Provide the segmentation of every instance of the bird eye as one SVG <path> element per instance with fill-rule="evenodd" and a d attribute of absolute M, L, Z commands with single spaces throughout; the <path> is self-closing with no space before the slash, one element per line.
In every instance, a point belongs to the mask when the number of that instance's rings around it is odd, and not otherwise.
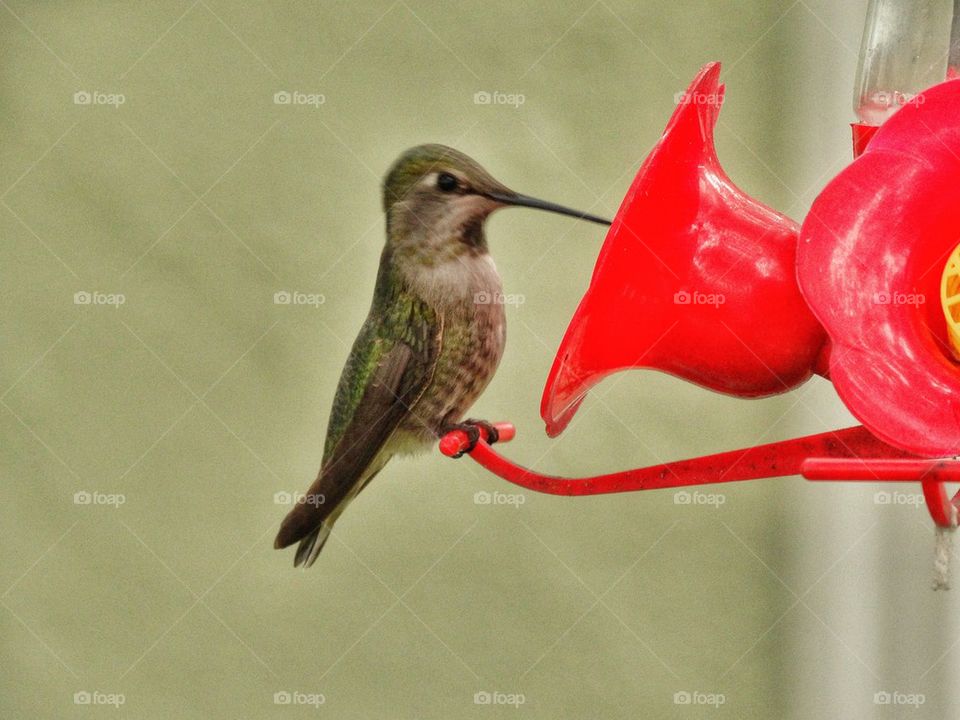
<path fill-rule="evenodd" d="M 447 173 L 440 173 L 437 178 L 437 188 L 444 192 L 451 192 L 457 189 L 458 185 L 457 178 L 451 174 Z"/>

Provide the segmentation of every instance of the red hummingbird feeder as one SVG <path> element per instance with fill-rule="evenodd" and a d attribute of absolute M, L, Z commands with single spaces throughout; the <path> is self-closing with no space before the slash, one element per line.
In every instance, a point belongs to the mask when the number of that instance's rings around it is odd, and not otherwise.
<path fill-rule="evenodd" d="M 944 485 L 960 478 L 960 348 L 960 80 L 948 79 L 924 90 L 913 76 L 895 93 L 880 88 L 891 81 L 889 53 L 912 52 L 893 31 L 904 33 L 903 18 L 883 15 L 895 3 L 873 2 L 868 17 L 857 97 L 859 123 L 854 126 L 855 158 L 816 198 L 802 226 L 743 193 L 720 167 L 712 137 L 723 99 L 719 62 L 706 65 L 692 82 L 629 189 L 605 239 L 588 288 L 561 341 L 542 396 L 541 415 L 551 438 L 564 430 L 592 386 L 616 371 L 632 368 L 656 369 L 722 393 L 750 399 L 790 390 L 817 374 L 831 380 L 841 400 L 863 425 L 718 454 L 585 478 L 551 477 L 514 464 L 489 446 L 485 431 L 469 456 L 496 475 L 528 489 L 557 495 L 584 495 L 689 486 L 800 474 L 810 480 L 919 481 L 932 519 L 941 528 L 956 528 L 960 494 L 951 500 Z M 441 439 L 441 452 L 453 456 L 468 447 L 466 433 L 455 431 Z M 513 438 L 513 425 L 497 424 L 501 441 Z M 942 56 L 943 64 L 955 68 L 955 57 Z M 941 70 L 940 80 L 955 77 L 953 70 Z"/>

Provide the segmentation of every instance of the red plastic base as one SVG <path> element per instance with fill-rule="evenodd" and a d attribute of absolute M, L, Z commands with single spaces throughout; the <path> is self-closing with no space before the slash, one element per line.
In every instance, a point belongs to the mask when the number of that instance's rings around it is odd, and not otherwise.
<path fill-rule="evenodd" d="M 853 150 L 854 158 L 859 157 L 865 150 L 868 144 L 879 128 L 879 126 L 874 126 L 857 123 L 851 123 L 853 138 Z"/>

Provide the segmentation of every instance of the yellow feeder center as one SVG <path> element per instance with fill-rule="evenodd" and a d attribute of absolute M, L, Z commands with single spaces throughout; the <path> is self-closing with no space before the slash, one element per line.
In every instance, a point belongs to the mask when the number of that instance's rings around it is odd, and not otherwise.
<path fill-rule="evenodd" d="M 947 325 L 948 335 L 952 353 L 955 359 L 960 360 L 960 245 L 951 254 L 946 264 L 941 281 L 941 301 Z"/>

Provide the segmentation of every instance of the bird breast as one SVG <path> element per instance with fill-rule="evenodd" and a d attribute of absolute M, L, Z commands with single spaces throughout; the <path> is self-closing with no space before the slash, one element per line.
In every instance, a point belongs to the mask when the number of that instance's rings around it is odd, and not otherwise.
<path fill-rule="evenodd" d="M 436 280 L 433 286 L 434 294 L 439 286 L 448 288 L 441 298 L 436 298 L 434 307 L 443 319 L 442 345 L 431 382 L 415 409 L 416 415 L 430 424 L 432 432 L 438 432 L 443 423 L 459 421 L 487 386 L 498 366 L 504 350 L 506 330 L 502 285 L 492 259 L 485 253 L 461 263 L 454 261 L 460 270 L 449 269 L 449 277 Z M 451 286 L 459 280 L 457 288 Z"/>

